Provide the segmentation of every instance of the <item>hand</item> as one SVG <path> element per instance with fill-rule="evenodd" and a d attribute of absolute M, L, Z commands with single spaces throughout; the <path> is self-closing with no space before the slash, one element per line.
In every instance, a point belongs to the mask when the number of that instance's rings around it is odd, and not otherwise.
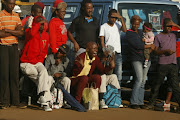
<path fill-rule="evenodd" d="M 142 41 L 145 42 L 145 38 L 142 38 Z"/>
<path fill-rule="evenodd" d="M 62 74 L 60 73 L 56 73 L 55 72 L 54 77 L 58 78 L 62 76 Z"/>
<path fill-rule="evenodd" d="M 153 44 L 151 44 L 151 50 L 154 50 L 155 49 L 155 45 Z"/>
<path fill-rule="evenodd" d="M 117 13 L 113 13 L 112 12 L 111 17 L 115 17 L 120 19 L 124 19 L 123 18 L 118 11 Z"/>
<path fill-rule="evenodd" d="M 74 43 L 74 49 L 76 53 L 80 48 L 77 42 Z"/>
<path fill-rule="evenodd" d="M 56 59 L 55 61 L 55 65 L 58 66 L 61 62 L 61 60 L 60 59 Z"/>
<path fill-rule="evenodd" d="M 115 56 L 114 53 L 110 59 L 110 66 L 113 70 L 115 67 Z"/>
<path fill-rule="evenodd" d="M 171 50 L 172 49 L 168 49 L 164 51 L 164 55 L 168 56 L 173 54 L 174 53 L 176 52 Z"/>
<path fill-rule="evenodd" d="M 49 22 L 45 19 L 44 19 L 39 22 L 40 24 Z"/>

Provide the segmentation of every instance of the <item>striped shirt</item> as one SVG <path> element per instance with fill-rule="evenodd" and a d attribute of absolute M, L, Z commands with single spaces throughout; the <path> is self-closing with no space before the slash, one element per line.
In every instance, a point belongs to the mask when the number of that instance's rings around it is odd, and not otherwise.
<path fill-rule="evenodd" d="M 19 25 L 21 25 L 21 21 L 18 14 L 14 12 L 11 13 L 13 14 L 8 13 L 6 10 L 2 10 L 0 13 L 0 30 L 6 29 L 15 30 L 15 28 Z M 0 44 L 6 45 L 17 44 L 18 44 L 18 40 L 16 36 L 7 36 L 9 37 L 0 38 Z"/>

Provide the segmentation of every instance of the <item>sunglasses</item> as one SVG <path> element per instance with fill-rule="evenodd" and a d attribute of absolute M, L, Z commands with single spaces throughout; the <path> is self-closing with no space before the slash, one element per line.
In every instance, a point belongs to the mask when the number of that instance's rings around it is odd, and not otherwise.
<path fill-rule="evenodd" d="M 172 29 L 172 25 L 168 25 L 165 27 L 171 27 Z"/>

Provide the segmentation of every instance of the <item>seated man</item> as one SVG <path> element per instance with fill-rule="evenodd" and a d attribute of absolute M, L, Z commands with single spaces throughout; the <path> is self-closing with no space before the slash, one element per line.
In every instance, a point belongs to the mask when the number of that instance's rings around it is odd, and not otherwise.
<path fill-rule="evenodd" d="M 48 27 L 44 27 L 44 23 L 46 23 L 46 21 L 44 17 L 40 16 L 36 16 L 33 21 L 32 26 L 32 28 L 30 28 L 26 29 L 25 34 L 26 39 L 24 49 L 23 47 L 22 55 L 20 59 L 21 63 L 20 62 L 20 67 L 23 73 L 27 74 L 28 77 L 36 83 L 37 87 L 37 92 L 40 97 L 38 101 L 44 108 L 45 111 L 52 111 L 52 110 L 49 106 L 49 102 L 52 98 L 51 94 L 50 93 L 50 88 L 52 84 L 54 81 L 52 77 L 48 75 L 48 73 L 44 65 L 43 66 L 43 62 L 47 53 L 48 49 L 49 40 L 49 36 L 46 31 Z"/>
<path fill-rule="evenodd" d="M 73 75 L 71 79 L 71 85 L 74 93 L 75 99 L 79 102 L 81 102 L 82 93 L 88 82 L 89 83 L 95 82 L 97 88 L 100 88 L 101 82 L 101 76 L 97 74 L 93 74 L 94 70 L 97 68 L 101 74 L 107 73 L 109 71 L 115 67 L 115 65 L 113 61 L 110 61 L 110 66 L 106 67 L 107 68 L 103 67 L 103 66 L 98 56 L 97 57 L 98 48 L 96 43 L 94 42 L 89 42 L 88 44 L 87 42 L 86 52 L 83 53 L 76 57 L 75 63 L 74 64 L 72 72 Z"/>
<path fill-rule="evenodd" d="M 69 93 L 70 93 L 70 89 L 71 81 L 67 76 L 66 78 L 66 73 L 65 71 L 68 65 L 69 61 L 70 60 L 66 57 L 66 53 L 67 53 L 69 48 L 68 47 L 68 46 L 64 44 L 60 46 L 56 54 L 52 54 L 48 55 L 45 61 L 45 66 L 47 70 L 49 75 L 54 77 L 54 79 L 59 81 L 64 87 L 65 90 Z"/>

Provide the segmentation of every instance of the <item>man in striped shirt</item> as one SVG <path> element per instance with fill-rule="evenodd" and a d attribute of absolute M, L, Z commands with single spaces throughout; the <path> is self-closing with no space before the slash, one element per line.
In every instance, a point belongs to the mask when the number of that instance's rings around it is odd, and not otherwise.
<path fill-rule="evenodd" d="M 14 8 L 15 4 L 15 0 L 4 0 L 5 8 L 5 9 L 0 12 L 0 98 L 1 108 L 6 108 L 10 106 L 18 106 L 19 104 L 19 76 L 18 78 L 19 70 L 19 60 L 18 45 L 18 41 L 17 37 L 21 36 L 24 34 L 23 29 L 21 23 L 21 21 L 19 17 L 16 13 L 12 11 Z"/>

